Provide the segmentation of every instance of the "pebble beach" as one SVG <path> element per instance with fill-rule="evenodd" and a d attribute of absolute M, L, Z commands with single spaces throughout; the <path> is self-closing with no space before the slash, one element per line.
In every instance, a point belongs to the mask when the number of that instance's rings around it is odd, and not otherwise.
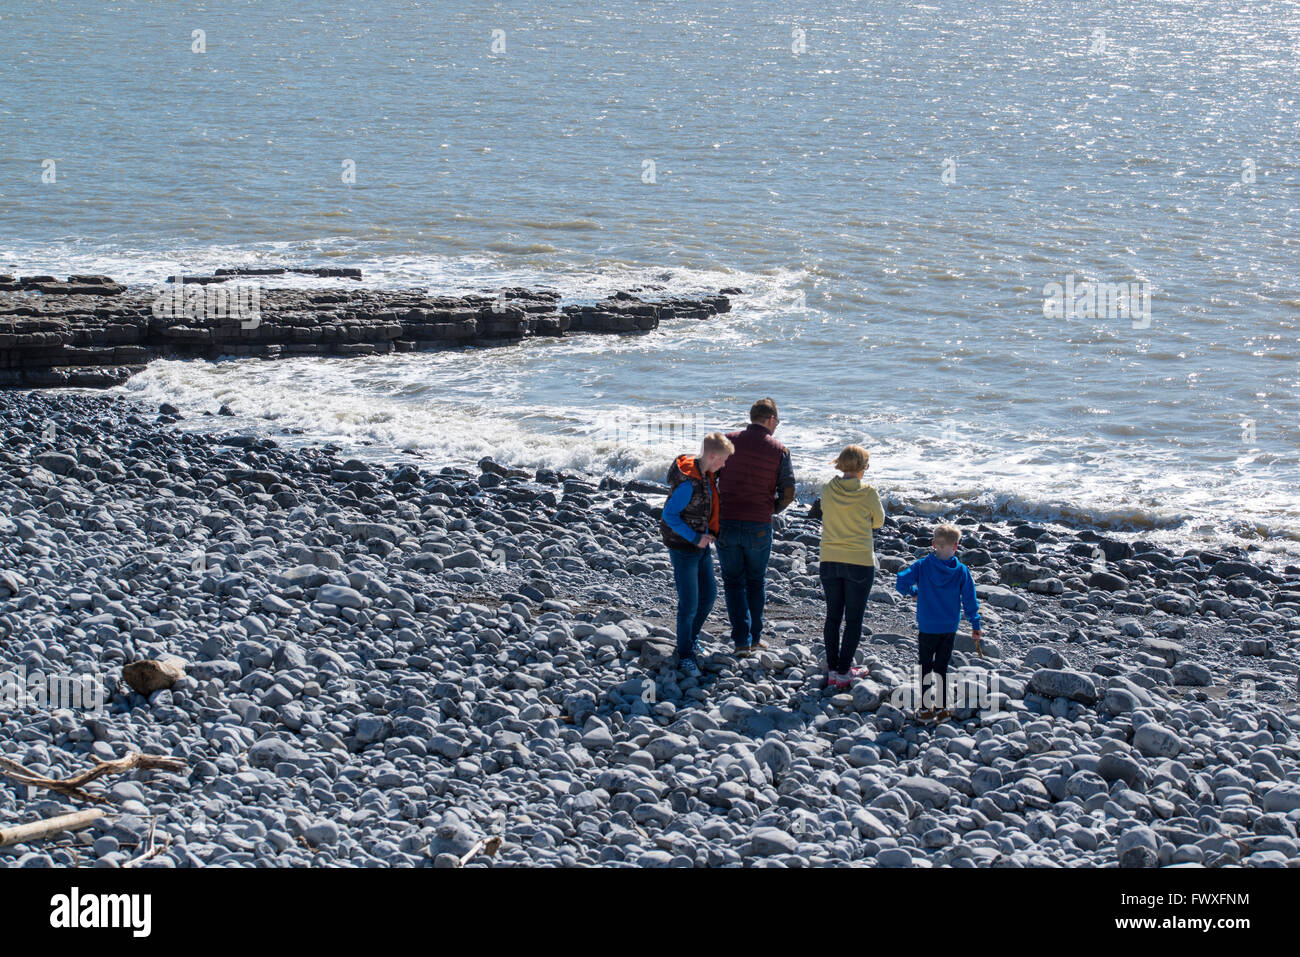
<path fill-rule="evenodd" d="M 918 724 L 902 701 L 916 655 L 913 605 L 892 590 L 893 573 L 927 551 L 934 518 L 895 508 L 875 538 L 879 570 L 858 658 L 871 675 L 844 694 L 824 688 L 816 523 L 799 502 L 778 518 L 769 581 L 767 648 L 749 659 L 731 655 L 721 599 L 705 629 L 699 679 L 680 679 L 674 661 L 672 573 L 656 527 L 665 489 L 650 481 L 467 461 L 436 469 L 343 457 L 337 447 L 252 433 L 194 432 L 175 407 L 138 404 L 114 393 L 0 391 L 0 659 L 6 669 L 93 676 L 106 687 L 102 712 L 24 709 L 0 721 L 0 754 L 53 778 L 135 751 L 184 759 L 183 773 L 148 771 L 98 784 L 120 814 L 60 840 L 0 847 L 0 867 L 123 866 L 155 830 L 169 845 L 143 867 L 454 867 L 485 838 L 500 838 L 499 851 L 473 857 L 466 866 L 1300 867 L 1299 568 L 1280 557 L 1236 546 L 1174 548 L 1087 527 L 952 515 L 964 531 L 959 556 L 974 572 L 988 635 L 979 653 L 960 635 L 952 664 L 985 693 L 944 725 Z M 18 823 L 75 809 L 67 797 L 0 784 L 0 821 Z M 166 667 L 169 686 L 143 694 L 123 681 L 123 667 L 145 660 Z"/>

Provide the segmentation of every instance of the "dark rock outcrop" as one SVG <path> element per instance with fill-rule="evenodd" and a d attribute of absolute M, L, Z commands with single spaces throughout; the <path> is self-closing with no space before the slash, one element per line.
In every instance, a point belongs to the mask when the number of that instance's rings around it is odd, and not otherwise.
<path fill-rule="evenodd" d="M 127 287 L 106 276 L 75 275 L 62 282 L 51 276 L 0 276 L 0 387 L 107 387 L 120 384 L 155 358 L 283 357 L 308 355 L 357 356 L 515 342 L 530 337 L 561 337 L 569 333 L 639 333 L 653 330 L 665 319 L 708 319 L 731 310 L 728 296 L 647 299 L 623 290 L 597 303 L 561 305 L 557 292 L 508 287 L 492 295 L 440 296 L 414 291 L 384 291 L 344 287 L 321 289 L 260 289 L 246 281 L 253 277 L 291 273 L 360 280 L 360 269 L 338 268 L 241 267 L 216 270 L 212 276 L 172 276 L 163 290 Z"/>

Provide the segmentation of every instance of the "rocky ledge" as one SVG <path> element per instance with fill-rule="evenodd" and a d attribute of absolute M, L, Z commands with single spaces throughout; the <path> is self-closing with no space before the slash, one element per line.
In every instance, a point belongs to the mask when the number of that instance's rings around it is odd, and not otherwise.
<path fill-rule="evenodd" d="M 155 821 L 161 853 L 143 866 L 455 866 L 489 836 L 503 839 L 495 858 L 480 853 L 469 865 L 1012 867 L 1300 866 L 1300 720 L 1294 715 L 1300 633 L 1300 569 L 1239 549 L 1168 548 L 1096 530 L 960 519 L 989 625 L 982 657 L 963 638 L 952 663 L 989 693 L 940 727 L 918 724 L 899 703 L 916 655 L 911 607 L 890 589 L 890 573 L 926 551 L 931 519 L 895 510 L 876 540 L 881 572 L 860 657 L 872 674 L 846 694 L 823 688 L 816 558 L 819 527 L 798 504 L 777 518 L 766 651 L 744 660 L 729 655 L 720 602 L 710 620 L 699 679 L 680 679 L 673 660 L 673 587 L 655 521 L 664 490 L 654 484 L 479 463 L 476 468 L 384 467 L 317 447 L 289 449 L 258 435 L 201 436 L 111 396 L 7 392 L 0 394 L 0 655 L 7 668 L 104 676 L 112 688 L 103 714 L 32 708 L 0 721 L 0 754 L 53 778 L 135 751 L 183 759 L 186 769 L 95 783 L 118 815 L 59 843 L 0 848 L 0 865 L 117 867 L 138 855 Z M 0 823 L 15 824 L 69 810 L 69 798 L 0 784 Z"/>
<path fill-rule="evenodd" d="M 601 302 L 561 304 L 558 292 L 515 287 L 481 295 L 439 296 L 413 291 L 381 291 L 345 287 L 318 289 L 261 289 L 246 285 L 261 276 L 286 274 L 290 269 L 220 269 L 212 276 L 169 276 L 170 289 L 131 289 L 103 275 L 74 275 L 62 282 L 51 276 L 0 276 L 0 387 L 108 387 L 120 384 L 156 358 L 354 356 L 518 342 L 530 337 L 561 337 L 571 333 L 645 333 L 668 319 L 704 320 L 729 311 L 737 288 L 694 299 L 658 296 L 654 290 L 619 291 Z M 360 270 L 326 267 L 291 271 L 330 278 L 360 278 Z"/>

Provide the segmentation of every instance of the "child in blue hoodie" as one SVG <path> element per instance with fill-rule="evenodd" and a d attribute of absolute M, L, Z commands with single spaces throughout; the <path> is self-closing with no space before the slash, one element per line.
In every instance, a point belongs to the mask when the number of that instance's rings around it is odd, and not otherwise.
<path fill-rule="evenodd" d="M 982 625 L 973 579 L 968 568 L 955 557 L 962 532 L 953 524 L 940 524 L 934 530 L 931 553 L 896 575 L 896 590 L 905 596 L 916 596 L 921 688 L 925 688 L 927 676 L 935 672 L 946 706 L 947 671 L 956 633 L 963 609 L 972 626 L 972 639 L 979 643 L 982 636 Z M 918 709 L 918 717 L 927 718 L 936 716 L 931 708 Z M 938 717 L 950 717 L 951 713 L 946 707 L 938 713 Z"/>

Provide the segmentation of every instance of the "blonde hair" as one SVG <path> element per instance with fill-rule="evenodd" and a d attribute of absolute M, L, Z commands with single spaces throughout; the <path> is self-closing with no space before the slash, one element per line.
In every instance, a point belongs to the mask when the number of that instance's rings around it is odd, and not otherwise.
<path fill-rule="evenodd" d="M 957 545 L 961 537 L 961 531 L 955 524 L 945 523 L 935 527 L 933 537 L 935 543 Z"/>
<path fill-rule="evenodd" d="M 735 451 L 733 443 L 722 432 L 715 432 L 706 435 L 702 442 L 702 453 L 714 453 L 730 455 Z"/>
<path fill-rule="evenodd" d="M 869 463 L 869 454 L 866 449 L 858 445 L 847 445 L 842 450 L 836 460 L 832 463 L 838 470 L 851 473 L 863 471 Z"/>

